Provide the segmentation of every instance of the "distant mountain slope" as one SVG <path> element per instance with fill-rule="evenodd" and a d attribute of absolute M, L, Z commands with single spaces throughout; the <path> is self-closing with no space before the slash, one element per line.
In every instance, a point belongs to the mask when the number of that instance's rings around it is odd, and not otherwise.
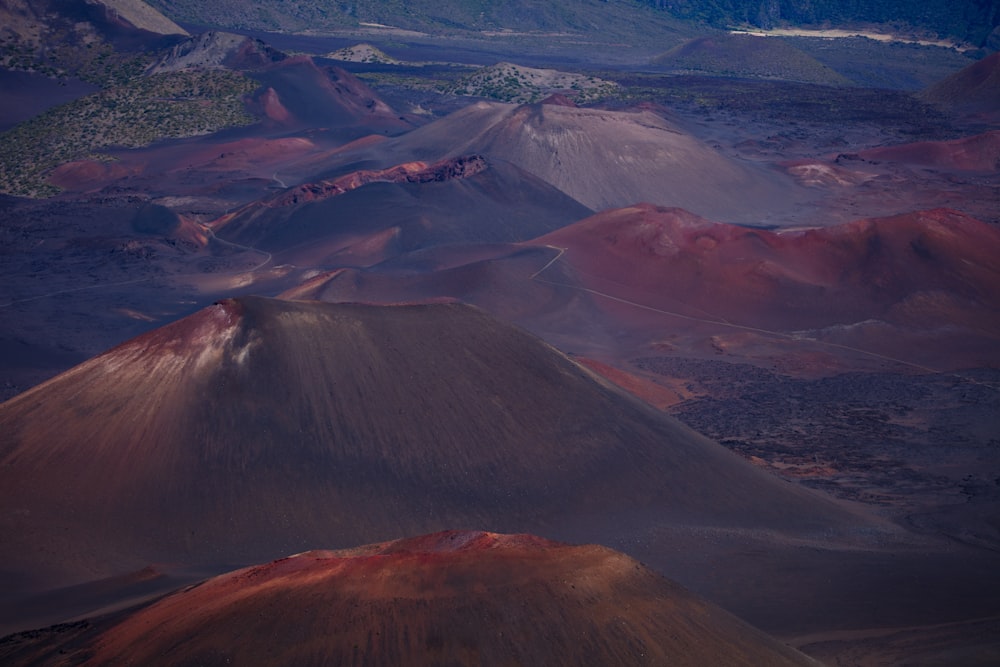
<path fill-rule="evenodd" d="M 980 0 L 922 0 L 918 3 L 907 0 L 882 0 L 878 2 L 853 2 L 849 0 L 639 0 L 644 4 L 658 8 L 678 17 L 702 21 L 723 28 L 747 24 L 767 28 L 785 24 L 834 26 L 841 25 L 874 24 L 892 25 L 917 31 L 952 37 L 980 46 L 984 44 L 992 30 L 1000 23 L 1000 6 L 995 2 L 984 2 Z"/>
<path fill-rule="evenodd" d="M 922 99 L 959 111 L 988 113 L 994 116 L 1000 115 L 1000 71 L 1000 53 L 995 53 L 976 62 L 925 90 L 920 95 Z"/>
<path fill-rule="evenodd" d="M 224 0 L 210 4 L 189 0 L 153 0 L 152 4 L 172 18 L 197 24 L 232 28 L 280 31 L 327 30 L 349 26 L 380 25 L 434 33 L 477 32 L 486 31 L 604 33 L 605 37 L 614 38 L 639 30 L 653 30 L 657 32 L 684 30 L 683 24 L 670 16 L 630 1 L 581 0 L 571 3 L 540 3 L 529 0 L 508 0 L 501 2 L 454 0 L 417 0 L 410 2 L 363 0 L 334 4 L 310 0 L 290 4 L 276 0 L 264 0 L 251 7 L 238 0 Z"/>
<path fill-rule="evenodd" d="M 689 73 L 751 78 L 777 79 L 827 85 L 846 85 L 850 83 L 848 79 L 786 41 L 745 35 L 724 34 L 693 39 L 655 58 L 654 63 L 674 71 Z"/>
<path fill-rule="evenodd" d="M 140 52 L 154 49 L 176 42 L 188 32 L 141 0 L 93 0 L 85 2 L 61 2 L 57 0 L 8 0 L 0 5 L 0 55 L 5 66 L 21 69 L 28 68 L 48 70 L 63 69 L 75 73 L 82 70 L 88 73 L 108 64 L 103 62 L 114 51 Z"/>
<path fill-rule="evenodd" d="M 214 31 L 210 31 L 193 37 L 172 47 L 169 51 L 165 53 L 147 70 L 147 74 L 188 69 L 200 69 L 225 68 L 243 70 L 257 69 L 285 59 L 286 55 L 260 41 L 241 35 Z"/>
<path fill-rule="evenodd" d="M 340 551 L 312 551 L 213 578 L 118 618 L 95 620 L 85 625 L 9 638 L 0 647 L 0 658 L 39 665 L 80 657 L 99 664 L 378 665 L 500 665 L 523 664 L 572 665 L 780 666 L 818 664 L 650 571 L 632 558 L 600 546 L 568 546 L 529 535 L 502 535 L 480 532 L 450 531 Z"/>
<path fill-rule="evenodd" d="M 142 0 L 91 0 L 91 4 L 105 7 L 105 12 L 111 20 L 126 22 L 137 29 L 153 33 L 166 35 L 175 34 L 187 35 L 187 31 L 182 28 Z"/>
<path fill-rule="evenodd" d="M 754 220 L 776 208 L 789 207 L 807 194 L 783 175 L 727 157 L 651 111 L 614 111 L 545 104 L 519 106 L 479 102 L 359 155 L 385 160 L 403 155 L 411 159 L 430 159 L 474 153 L 509 162 L 558 188 L 593 211 L 645 201 L 687 208 L 704 215 L 729 220 Z"/>
<path fill-rule="evenodd" d="M 726 28 L 738 26 L 885 24 L 952 37 L 981 46 L 1000 21 L 997 4 L 978 0 L 925 0 L 916 4 L 905 0 L 885 0 L 873 4 L 837 0 L 625 0 L 536 3 L 529 0 L 507 0 L 500 2 L 449 0 L 420 0 L 405 3 L 358 0 L 333 6 L 312 0 L 290 4 L 271 0 L 255 3 L 252 9 L 244 3 L 232 0 L 209 4 L 191 0 L 154 0 L 150 3 L 172 18 L 199 24 L 234 28 L 291 31 L 334 28 L 368 22 L 431 32 L 491 30 L 601 32 L 621 36 L 626 30 L 636 34 L 666 28 L 685 32 L 684 20 Z"/>

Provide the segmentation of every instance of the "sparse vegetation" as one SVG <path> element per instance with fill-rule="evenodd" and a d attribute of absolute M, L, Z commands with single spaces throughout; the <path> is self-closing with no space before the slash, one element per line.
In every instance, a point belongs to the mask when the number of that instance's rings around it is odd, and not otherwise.
<path fill-rule="evenodd" d="M 483 68 L 453 83 L 444 86 L 441 91 L 450 94 L 481 97 L 516 103 L 531 103 L 536 102 L 554 93 L 563 93 L 578 103 L 585 103 L 619 94 L 619 87 L 616 83 L 588 75 L 525 67 L 507 63 L 499 63 L 492 66 Z"/>
<path fill-rule="evenodd" d="M 124 85 L 116 86 L 53 109 L 0 135 L 0 190 L 9 194 L 35 197 L 50 196 L 57 190 L 45 181 L 48 172 L 60 164 L 85 158 L 110 159 L 100 154 L 101 149 L 111 146 L 134 147 L 144 146 L 163 138 L 175 138 L 210 133 L 223 128 L 249 124 L 255 120 L 244 109 L 243 97 L 256 87 L 256 83 L 240 74 L 223 70 L 174 72 L 136 78 Z"/>
<path fill-rule="evenodd" d="M 75 77 L 102 87 L 121 85 L 141 74 L 152 61 L 152 55 L 143 53 L 117 53 L 109 43 L 95 40 L 80 44 L 57 34 L 45 39 L 50 44 L 44 47 L 39 43 L 10 36 L 0 37 L 0 66 L 14 70 L 33 72 L 52 78 Z"/>
<path fill-rule="evenodd" d="M 329 53 L 325 57 L 336 60 L 351 62 L 356 62 L 374 64 L 399 64 L 400 61 L 390 56 L 378 48 L 370 44 L 363 43 L 348 47 Z"/>
<path fill-rule="evenodd" d="M 676 72 L 706 74 L 734 77 L 776 79 L 834 85 L 848 85 L 851 81 L 785 40 L 764 38 L 747 35 L 719 35 L 709 38 L 699 38 L 675 48 L 657 58 L 654 62 Z"/>
<path fill-rule="evenodd" d="M 901 137 L 924 136 L 942 138 L 948 136 L 950 125 L 940 112 L 905 92 L 862 88 L 842 88 L 795 82 L 729 79 L 703 76 L 668 76 L 631 73 L 618 76 L 622 89 L 618 101 L 625 104 L 650 101 L 703 114 L 730 114 L 751 122 L 807 122 L 814 125 L 840 126 L 847 122 L 872 124 Z"/>
<path fill-rule="evenodd" d="M 939 36 L 950 36 L 981 46 L 991 31 L 1000 24 L 1000 7 L 999 3 L 980 0 L 924 0 L 917 2 L 906 0 L 881 0 L 877 2 L 845 2 L 841 0 L 772 0 L 766 3 L 759 0 L 641 0 L 646 4 L 680 18 L 697 20 L 723 28 L 739 25 L 752 25 L 764 28 L 770 28 L 780 24 L 815 25 L 879 24 L 893 26 L 905 31 L 929 32 Z"/>
<path fill-rule="evenodd" d="M 1000 4 L 986 0 L 882 0 L 878 2 L 845 2 L 837 0 L 579 0 L 575 2 L 528 3 L 523 0 L 487 3 L 480 0 L 415 0 L 411 2 L 360 0 L 325 2 L 321 0 L 263 0 L 250 4 L 237 0 L 221 0 L 210 4 L 196 0 L 150 0 L 150 4 L 174 19 L 199 24 L 274 31 L 321 31 L 356 26 L 363 22 L 384 24 L 429 32 L 482 31 L 510 29 L 528 31 L 568 31 L 623 35 L 622 29 L 630 25 L 634 35 L 656 23 L 656 28 L 676 28 L 680 21 L 695 21 L 721 28 L 748 26 L 770 28 L 779 25 L 837 25 L 878 24 L 903 32 L 949 36 L 981 47 L 1000 23 Z"/>

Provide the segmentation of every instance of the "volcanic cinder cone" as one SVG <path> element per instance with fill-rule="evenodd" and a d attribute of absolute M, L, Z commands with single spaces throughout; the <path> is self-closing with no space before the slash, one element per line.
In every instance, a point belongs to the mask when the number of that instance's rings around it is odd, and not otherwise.
<path fill-rule="evenodd" d="M 11 638 L 0 649 L 0 656 L 19 660 L 86 659 L 86 664 L 315 665 L 499 665 L 522 664 L 567 665 L 812 665 L 816 663 L 658 575 L 621 553 L 599 546 L 570 546 L 531 536 L 452 531 L 343 551 L 314 551 L 219 576 L 179 592 L 119 619 L 102 619 L 90 625 Z"/>
<path fill-rule="evenodd" d="M 4 562 L 76 569 L 82 560 L 98 570 L 115 562 L 107 547 L 125 559 L 198 561 L 272 557 L 321 542 L 343 545 L 457 525 L 513 526 L 567 513 L 586 514 L 622 507 L 662 507 L 682 520 L 811 527 L 841 522 L 849 515 L 834 504 L 771 478 L 671 419 L 594 380 L 590 374 L 542 342 L 471 307 L 458 304 L 383 306 L 290 302 L 250 297 L 226 301 L 124 344 L 0 406 L 0 484 L 5 523 Z M 64 549 L 76 554 L 65 563 Z"/>
<path fill-rule="evenodd" d="M 988 118 L 996 118 L 1000 104 L 1000 53 L 993 53 L 935 84 L 921 93 L 922 98 L 949 108 L 961 111 L 984 113 Z"/>
<path fill-rule="evenodd" d="M 304 183 L 248 205 L 213 222 L 212 227 L 221 238 L 274 252 L 282 262 L 316 266 L 368 264 L 400 252 L 443 243 L 494 242 L 522 241 L 552 231 L 589 215 L 593 212 L 549 185 L 507 163 L 491 161 L 473 154 L 429 164 L 422 162 L 403 163 L 387 169 L 353 171 L 333 179 Z"/>
<path fill-rule="evenodd" d="M 832 501 L 772 477 L 667 416 L 605 384 L 541 341 L 472 307 L 452 303 L 392 307 L 283 301 L 249 297 L 223 302 L 115 348 L 0 406 L 0 561 L 13 582 L 29 578 L 35 590 L 138 570 L 151 563 L 224 569 L 322 545 L 338 547 L 463 526 L 510 532 L 529 531 L 577 541 L 623 542 L 655 528 L 661 541 L 681 530 L 757 528 L 797 535 L 833 535 L 878 525 Z"/>
<path fill-rule="evenodd" d="M 761 219 L 765 211 L 785 210 L 811 195 L 782 175 L 725 156 L 659 115 L 647 110 L 613 111 L 538 104 L 518 106 L 508 104 L 479 102 L 366 152 L 359 152 L 354 159 L 398 160 L 400 155 L 422 160 L 476 153 L 491 159 L 506 161 L 545 181 L 594 210 L 629 205 L 641 201 L 686 208 L 702 215 L 743 222 Z"/>

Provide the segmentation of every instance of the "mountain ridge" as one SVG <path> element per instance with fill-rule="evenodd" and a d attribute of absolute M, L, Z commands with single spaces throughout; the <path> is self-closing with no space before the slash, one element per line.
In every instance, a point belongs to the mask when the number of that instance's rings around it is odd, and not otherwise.
<path fill-rule="evenodd" d="M 483 31 L 608 32 L 631 23 L 634 31 L 641 22 L 681 31 L 686 24 L 727 28 L 749 25 L 766 28 L 789 25 L 816 26 L 890 25 L 920 33 L 955 37 L 979 47 L 987 44 L 1000 21 L 1000 14 L 995 5 L 969 0 L 958 2 L 932 0 L 916 5 L 900 0 L 863 4 L 826 0 L 712 0 L 697 2 L 690 0 L 612 0 L 608 2 L 548 3 L 545 7 L 523 0 L 510 0 L 500 3 L 460 0 L 379 3 L 367 0 L 343 3 L 333 12 L 323 12 L 317 3 L 300 2 L 294 10 L 274 1 L 260 3 L 261 11 L 254 16 L 232 1 L 210 8 L 190 0 L 152 0 L 152 4 L 169 16 L 203 25 L 225 25 L 247 29 L 293 31 L 309 28 L 331 30 L 353 26 L 397 26 L 406 30 L 445 33 L 471 33 Z"/>

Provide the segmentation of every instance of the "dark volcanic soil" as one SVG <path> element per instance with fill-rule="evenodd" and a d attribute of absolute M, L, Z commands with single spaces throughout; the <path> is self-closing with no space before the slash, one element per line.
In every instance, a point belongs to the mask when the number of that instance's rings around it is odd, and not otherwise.
<path fill-rule="evenodd" d="M 96 91 L 98 87 L 76 79 L 54 79 L 38 74 L 0 69 L 0 91 L 3 91 L 4 103 L 0 108 L 0 132 L 7 131 L 20 122 L 30 119 L 50 108 L 73 100 Z"/>
<path fill-rule="evenodd" d="M 671 407 L 670 412 L 720 443 L 776 473 L 847 498 L 883 507 L 891 515 L 918 528 L 939 530 L 960 539 L 1000 549 L 1000 535 L 996 529 L 995 505 L 1000 501 L 1000 462 L 996 455 L 1000 442 L 1000 371 L 986 370 L 934 375 L 851 373 L 816 379 L 793 378 L 750 365 L 720 361 L 696 361 L 673 357 L 650 357 L 631 361 L 638 368 L 685 384 L 694 397 Z M 933 522 L 927 514 L 950 506 L 953 523 Z"/>

